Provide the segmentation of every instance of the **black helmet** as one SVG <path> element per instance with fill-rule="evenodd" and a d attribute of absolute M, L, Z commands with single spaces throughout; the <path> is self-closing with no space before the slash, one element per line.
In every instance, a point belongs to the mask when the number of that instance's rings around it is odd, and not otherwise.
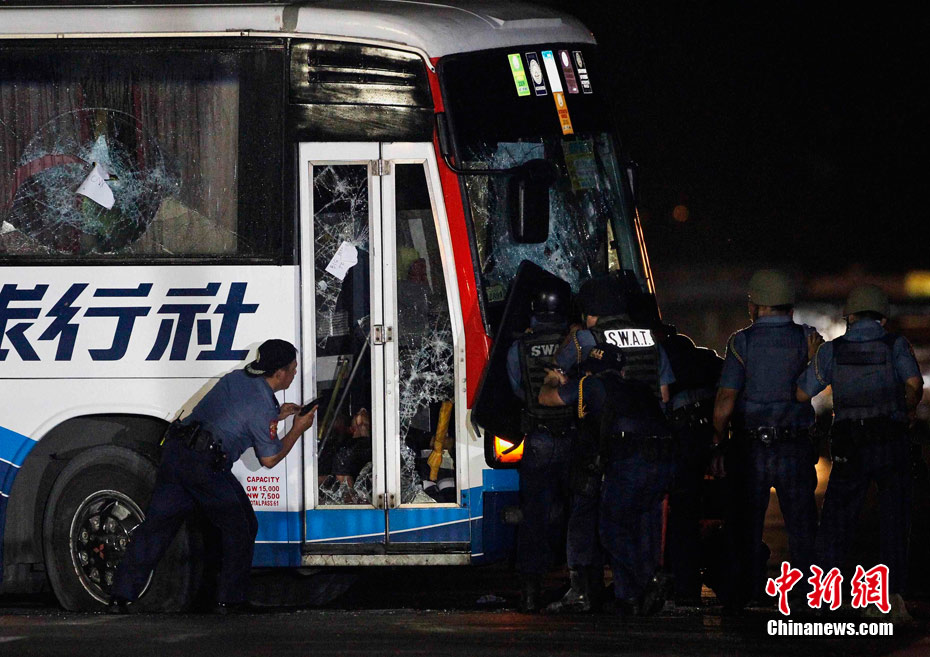
<path fill-rule="evenodd" d="M 626 313 L 628 309 L 624 292 L 616 280 L 608 275 L 591 279 L 582 284 L 578 294 L 578 300 L 581 311 L 586 315 L 603 316 L 617 315 Z"/>
<path fill-rule="evenodd" d="M 534 290 L 530 305 L 533 316 L 539 321 L 547 322 L 562 321 L 567 321 L 570 314 L 570 298 L 564 293 L 567 287 L 554 284 L 559 281 L 547 281 L 540 282 Z"/>
<path fill-rule="evenodd" d="M 592 374 L 596 374 L 610 370 L 621 371 L 625 362 L 624 354 L 620 348 L 609 344 L 592 347 L 582 365 L 583 370 Z"/>

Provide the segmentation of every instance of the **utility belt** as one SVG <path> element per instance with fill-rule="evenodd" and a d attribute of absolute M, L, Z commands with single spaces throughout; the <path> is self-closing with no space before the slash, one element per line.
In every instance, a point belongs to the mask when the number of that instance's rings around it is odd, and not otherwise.
<path fill-rule="evenodd" d="M 831 441 L 842 440 L 856 446 L 873 443 L 906 438 L 906 427 L 904 423 L 895 421 L 888 417 L 876 417 L 857 420 L 845 420 L 835 421 L 832 426 L 830 432 Z"/>
<path fill-rule="evenodd" d="M 610 435 L 608 439 L 607 452 L 609 460 L 617 460 L 627 458 L 635 455 L 639 455 L 650 461 L 675 459 L 678 451 L 679 443 L 672 435 L 646 435 L 628 432 L 617 432 Z"/>
<path fill-rule="evenodd" d="M 781 427 L 756 427 L 754 428 L 738 430 L 736 433 L 739 438 L 757 441 L 767 446 L 777 443 L 810 441 L 811 437 L 811 431 L 807 428 Z"/>
<path fill-rule="evenodd" d="M 671 416 L 671 420 L 677 429 L 681 429 L 689 427 L 708 426 L 712 423 L 714 400 L 706 399 L 708 400 L 701 400 L 679 408 L 672 411 Z"/>
<path fill-rule="evenodd" d="M 183 447 L 197 453 L 208 454 L 211 458 L 211 465 L 214 471 L 219 472 L 225 470 L 227 457 L 226 453 L 222 449 L 222 445 L 214 439 L 210 431 L 206 430 L 200 422 L 192 422 L 184 425 L 180 420 L 176 420 L 167 428 L 163 442 L 170 440 L 179 442 Z"/>
<path fill-rule="evenodd" d="M 524 413 L 521 417 L 521 431 L 526 435 L 536 432 L 545 432 L 556 438 L 563 437 L 573 425 L 572 419 L 561 419 L 553 418 L 545 420 L 533 417 Z"/>

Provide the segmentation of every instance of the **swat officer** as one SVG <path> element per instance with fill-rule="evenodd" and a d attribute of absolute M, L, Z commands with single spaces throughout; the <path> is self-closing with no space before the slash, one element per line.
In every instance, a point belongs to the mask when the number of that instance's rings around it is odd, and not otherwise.
<path fill-rule="evenodd" d="M 567 334 L 570 299 L 566 298 L 559 287 L 543 280 L 538 286 L 531 301 L 531 321 L 528 330 L 510 346 L 507 356 L 507 372 L 512 391 L 522 401 L 521 428 L 526 438 L 523 458 L 520 463 L 520 503 L 522 518 L 517 534 L 517 568 L 522 581 L 521 610 L 528 612 L 538 611 L 542 604 L 542 577 L 554 566 L 562 533 L 559 528 L 568 498 L 567 484 L 569 451 L 571 438 L 572 414 L 570 409 L 553 409 L 539 404 L 538 397 L 548 368 L 554 367 L 554 355 Z"/>
<path fill-rule="evenodd" d="M 623 350 L 610 343 L 591 347 L 581 367 L 581 376 L 571 379 L 556 371 L 547 379 L 540 396 L 540 403 L 556 407 L 565 405 L 575 409 L 582 423 L 581 432 L 597 436 L 599 461 L 604 464 L 598 524 L 601 541 L 608 554 L 613 576 L 617 611 L 624 615 L 651 614 L 661 608 L 664 598 L 661 591 L 652 586 L 660 557 L 662 521 L 662 499 L 667 491 L 674 469 L 672 432 L 655 393 L 656 383 L 635 379 L 627 374 L 628 363 Z"/>
<path fill-rule="evenodd" d="M 922 377 L 911 346 L 904 337 L 885 330 L 889 307 L 887 295 L 875 285 L 862 285 L 850 291 L 843 313 L 848 327 L 843 336 L 821 346 L 798 382 L 797 398 L 804 403 L 828 386 L 832 386 L 834 418 L 831 433 L 831 453 L 833 466 L 823 504 L 821 524 L 817 543 L 818 563 L 825 571 L 842 566 L 847 547 L 852 541 L 858 516 L 869 484 L 874 480 L 879 490 L 881 517 L 881 563 L 888 566 L 891 620 L 910 620 L 902 597 L 907 581 L 907 547 L 910 524 L 912 487 L 907 427 L 923 394 Z"/>
<path fill-rule="evenodd" d="M 714 399 L 723 361 L 712 349 L 697 347 L 688 336 L 676 332 L 670 326 L 671 332 L 659 342 L 667 353 L 676 380 L 670 387 L 670 418 L 676 434 L 678 450 L 676 457 L 675 480 L 669 492 L 669 512 L 667 532 L 666 561 L 674 577 L 674 593 L 676 605 L 684 606 L 700 606 L 702 585 L 700 554 L 700 523 L 702 511 L 702 485 L 710 455 L 710 447 L 713 435 L 713 413 Z"/>
<path fill-rule="evenodd" d="M 223 376 L 195 407 L 188 419 L 171 425 L 164 441 L 164 452 L 144 522 L 136 529 L 127 551 L 118 567 L 112 590 L 111 613 L 128 613 L 157 563 L 186 518 L 197 510 L 218 530 L 221 550 L 215 613 L 226 613 L 246 603 L 254 544 L 258 523 L 247 495 L 231 471 L 232 466 L 246 449 L 253 448 L 262 466 L 272 468 L 287 456 L 300 436 L 314 424 L 315 408 L 295 417 L 292 428 L 281 440 L 277 440 L 277 423 L 301 410 L 299 405 L 289 403 L 279 406 L 274 393 L 289 388 L 297 372 L 296 348 L 284 340 L 266 340 L 259 348 L 257 358 L 243 369 L 233 371 Z"/>
<path fill-rule="evenodd" d="M 577 301 L 582 313 L 583 327 L 573 330 L 570 339 L 557 354 L 557 363 L 563 372 L 576 371 L 593 347 L 618 346 L 626 361 L 625 375 L 628 379 L 642 382 L 649 386 L 656 398 L 664 402 L 669 400 L 669 387 L 675 380 L 666 352 L 656 342 L 650 329 L 634 321 L 628 313 L 628 296 L 616 279 L 609 275 L 588 280 L 580 288 Z M 590 428 L 577 432 L 573 447 L 570 480 L 572 499 L 568 529 L 567 554 L 572 586 L 553 611 L 586 611 L 596 604 L 596 595 L 603 585 L 603 556 L 597 530 L 599 516 L 603 513 L 599 508 L 603 497 L 600 486 L 603 466 L 598 464 L 600 434 Z"/>
<path fill-rule="evenodd" d="M 795 400 L 795 383 L 822 338 L 812 328 L 797 324 L 792 320 L 795 291 L 785 275 L 777 270 L 760 270 L 753 275 L 749 283 L 748 309 L 752 324 L 732 335 L 729 340 L 714 407 L 714 444 L 721 447 L 726 443 L 731 422 L 733 438 L 727 447 L 725 472 L 717 462 L 718 474 L 726 474 L 730 482 L 732 505 L 729 522 L 731 544 L 729 594 L 724 606 L 732 610 L 739 610 L 752 599 L 761 599 L 766 556 L 762 536 L 771 487 L 776 488 L 788 536 L 792 565 L 805 573 L 812 562 L 817 516 L 815 497 L 816 479 L 815 465 L 817 454 L 810 433 L 815 418 L 811 402 Z"/>

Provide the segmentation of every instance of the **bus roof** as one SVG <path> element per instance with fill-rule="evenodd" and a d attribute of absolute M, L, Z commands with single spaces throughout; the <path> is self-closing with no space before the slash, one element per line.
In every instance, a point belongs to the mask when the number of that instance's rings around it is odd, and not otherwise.
<path fill-rule="evenodd" d="M 180 2 L 88 1 L 66 4 L 61 0 L 17 1 L 0 5 L 0 37 L 156 35 L 239 33 L 291 33 L 359 39 L 405 45 L 421 51 L 431 58 L 457 53 L 541 43 L 595 43 L 592 33 L 577 19 L 551 9 L 502 0 L 446 0 L 442 2 L 415 0 L 320 0 L 308 2 Z"/>

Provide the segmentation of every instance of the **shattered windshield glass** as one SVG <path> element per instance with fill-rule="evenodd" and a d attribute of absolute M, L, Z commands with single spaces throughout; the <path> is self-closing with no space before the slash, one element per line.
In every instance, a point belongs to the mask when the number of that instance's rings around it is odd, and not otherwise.
<path fill-rule="evenodd" d="M 530 260 L 570 283 L 574 289 L 591 276 L 607 272 L 614 250 L 608 248 L 609 239 L 608 224 L 612 227 L 627 268 L 635 268 L 639 261 L 638 248 L 633 237 L 632 226 L 625 221 L 621 180 L 611 136 L 603 133 L 568 140 L 554 137 L 482 144 L 465 164 L 470 168 L 509 168 L 535 158 L 544 158 L 556 165 L 561 175 L 550 190 L 549 205 L 550 220 L 548 241 L 540 244 L 521 244 L 513 241 L 510 231 L 507 177 L 466 175 L 465 182 L 475 233 L 475 240 L 485 291 L 489 301 L 501 301 L 522 260 Z"/>
<path fill-rule="evenodd" d="M 462 176 L 473 234 L 473 255 L 479 267 L 479 282 L 488 303 L 501 302 L 521 260 L 529 260 L 570 283 L 575 290 L 588 277 L 614 269 L 631 270 L 646 289 L 645 269 L 637 235 L 632 195 L 614 131 L 610 104 L 606 95 L 596 47 L 586 44 L 540 44 L 449 56 L 438 62 L 456 163 L 464 169 L 507 169 L 534 159 L 544 159 L 553 164 L 559 175 L 549 192 L 549 236 L 544 244 L 518 244 L 511 239 L 507 175 L 498 173 L 486 176 L 471 173 Z"/>
<path fill-rule="evenodd" d="M 281 241 L 281 147 L 268 130 L 261 141 L 255 138 L 262 125 L 280 125 L 282 106 L 272 100 L 260 105 L 249 99 L 260 84 L 263 98 L 276 98 L 283 83 L 283 50 L 189 49 L 176 41 L 174 46 L 102 45 L 4 49 L 0 58 L 0 256 L 97 256 L 260 255 L 272 253 Z M 258 73 L 269 68 L 280 73 L 258 80 Z"/>

